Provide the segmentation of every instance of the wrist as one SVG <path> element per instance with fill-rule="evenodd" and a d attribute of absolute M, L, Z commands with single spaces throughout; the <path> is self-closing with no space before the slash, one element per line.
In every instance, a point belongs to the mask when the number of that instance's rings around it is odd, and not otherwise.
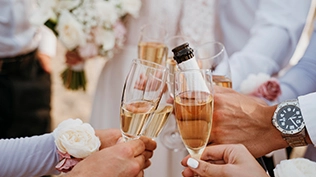
<path fill-rule="evenodd" d="M 272 106 L 268 106 L 267 111 L 266 109 L 267 115 L 267 117 L 269 121 L 269 126 L 271 127 L 271 131 L 270 138 L 272 139 L 268 141 L 272 143 L 271 145 L 273 151 L 274 150 L 285 148 L 289 146 L 287 142 L 286 142 L 282 136 L 282 133 L 273 125 L 272 120 L 274 113 L 276 110 L 278 105 L 274 105 Z"/>
<path fill-rule="evenodd" d="M 288 145 L 292 147 L 303 146 L 307 145 L 306 138 L 306 133 L 305 122 L 301 113 L 300 107 L 298 102 L 299 101 L 295 99 L 293 100 L 287 100 L 283 102 L 279 103 L 273 115 L 272 122 L 274 126 L 279 132 L 284 140 L 286 141 Z"/>

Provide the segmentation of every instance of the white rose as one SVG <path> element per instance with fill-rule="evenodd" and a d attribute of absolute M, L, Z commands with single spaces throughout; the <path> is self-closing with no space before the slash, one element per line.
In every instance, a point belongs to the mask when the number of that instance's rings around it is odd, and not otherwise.
<path fill-rule="evenodd" d="M 67 10 L 70 10 L 76 7 L 80 4 L 82 0 L 57 0 L 56 4 L 58 5 L 56 7 L 57 11 Z"/>
<path fill-rule="evenodd" d="M 241 83 L 240 88 L 240 92 L 244 94 L 249 94 L 253 92 L 256 89 L 262 84 L 271 78 L 270 77 L 270 76 L 264 73 L 260 73 L 256 75 L 255 74 L 251 74 Z"/>
<path fill-rule="evenodd" d="M 295 158 L 297 159 L 284 160 L 279 163 L 274 170 L 274 173 L 276 177 L 314 177 L 316 173 L 316 163 L 307 159 L 301 158 Z"/>
<path fill-rule="evenodd" d="M 88 156 L 92 153 L 99 150 L 99 148 L 101 144 L 99 139 L 95 134 L 95 132 L 91 125 L 87 123 L 83 123 L 80 119 L 69 119 L 60 123 L 57 128 L 53 131 L 53 134 L 55 139 L 55 143 L 59 151 L 63 153 L 67 153 L 74 157 L 79 158 L 84 158 Z"/>
<path fill-rule="evenodd" d="M 134 17 L 138 17 L 140 8 L 141 8 L 141 4 L 142 4 L 140 0 L 122 0 L 122 7 L 123 11 L 130 14 Z"/>
<path fill-rule="evenodd" d="M 78 46 L 80 45 L 84 45 L 86 41 L 85 40 L 85 35 L 83 31 L 83 27 L 74 17 L 71 13 L 65 10 L 63 10 L 60 15 L 58 23 L 56 29 L 58 33 L 58 36 L 61 41 L 68 50 L 72 50 Z"/>
<path fill-rule="evenodd" d="M 102 49 L 105 51 L 106 51 L 110 50 L 114 48 L 116 39 L 115 40 L 115 35 L 114 31 L 108 30 L 106 30 L 102 28 L 98 28 L 93 31 L 93 35 L 95 36 L 95 41 L 98 45 L 102 45 Z"/>
<path fill-rule="evenodd" d="M 115 4 L 110 1 L 97 1 L 95 4 L 96 11 L 101 22 L 104 22 L 106 24 L 113 24 L 117 21 L 119 17 L 116 10 Z M 103 23 L 102 25 L 104 25 Z"/>

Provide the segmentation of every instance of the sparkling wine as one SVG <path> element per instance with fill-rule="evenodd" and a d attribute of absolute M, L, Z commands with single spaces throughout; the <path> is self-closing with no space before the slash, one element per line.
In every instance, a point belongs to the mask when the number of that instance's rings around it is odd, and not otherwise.
<path fill-rule="evenodd" d="M 219 86 L 228 88 L 232 88 L 232 81 L 228 78 L 224 76 L 218 75 L 213 75 L 212 78 L 214 83 Z"/>
<path fill-rule="evenodd" d="M 167 55 L 168 50 L 165 44 L 156 42 L 140 42 L 138 45 L 138 57 L 141 59 L 147 60 L 160 64 L 166 63 L 165 62 Z"/>
<path fill-rule="evenodd" d="M 152 102 L 141 100 L 143 101 L 134 101 L 130 103 L 127 103 L 122 106 L 121 107 L 121 113 L 120 111 L 121 119 L 121 129 L 126 139 L 135 138 L 140 134 L 142 129 L 144 125 L 147 121 L 150 115 L 153 111 L 156 105 Z"/>
<path fill-rule="evenodd" d="M 213 98 L 211 94 L 206 92 L 194 91 L 187 91 L 183 92 L 176 96 L 175 101 L 175 115 L 181 136 L 184 143 L 188 150 L 191 155 L 196 155 L 201 154 L 205 147 L 209 138 L 211 128 L 212 124 L 213 106 Z"/>
<path fill-rule="evenodd" d="M 153 113 L 151 116 L 150 120 L 146 126 L 144 132 L 143 130 L 142 135 L 153 138 L 156 138 L 159 134 L 166 123 L 170 114 L 173 110 L 173 106 L 171 105 L 166 105 L 165 107 L 159 108 L 155 111 Z"/>

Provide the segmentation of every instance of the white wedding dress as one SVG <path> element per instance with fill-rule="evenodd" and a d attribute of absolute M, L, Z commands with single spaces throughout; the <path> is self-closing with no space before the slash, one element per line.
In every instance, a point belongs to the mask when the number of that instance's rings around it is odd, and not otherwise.
<path fill-rule="evenodd" d="M 249 72 L 265 72 L 272 75 L 280 69 L 279 65 L 284 65 L 289 59 L 294 50 L 305 21 L 303 17 L 307 15 L 309 1 L 285 0 L 280 1 L 270 0 L 245 0 L 241 1 L 227 0 L 216 1 L 219 5 L 213 4 L 213 0 L 143 0 L 141 10 L 137 19 L 128 17 L 126 24 L 127 32 L 127 40 L 124 48 L 114 55 L 113 59 L 109 60 L 105 65 L 100 75 L 94 99 L 90 121 L 93 127 L 98 128 L 120 128 L 120 107 L 121 95 L 124 81 L 131 65 L 132 59 L 137 58 L 137 45 L 141 26 L 149 22 L 156 23 L 165 27 L 168 32 L 169 36 L 183 34 L 201 43 L 214 40 L 214 37 L 225 45 L 227 49 L 228 55 L 232 57 L 237 67 L 232 66 L 233 84 L 234 86 L 234 76 L 240 76 L 240 78 L 245 78 Z M 151 160 L 152 164 L 145 172 L 145 177 L 182 177 L 181 172 L 183 168 L 180 163 L 187 153 L 186 151 L 176 152 L 167 149 L 163 146 L 158 137 L 157 142 L 157 147 Z M 214 13 L 218 14 L 221 23 L 214 23 Z M 236 58 L 241 62 L 236 63 Z M 242 69 L 238 68 L 242 64 Z"/>

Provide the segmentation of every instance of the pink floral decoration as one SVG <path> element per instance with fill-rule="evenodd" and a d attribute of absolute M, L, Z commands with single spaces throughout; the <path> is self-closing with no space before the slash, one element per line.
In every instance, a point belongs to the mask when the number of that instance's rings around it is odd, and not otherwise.
<path fill-rule="evenodd" d="M 58 150 L 59 157 L 60 161 L 59 162 L 55 167 L 58 171 L 66 173 L 70 171 L 76 164 L 82 160 L 83 159 L 75 158 L 71 156 L 67 153 L 63 153 Z"/>
<path fill-rule="evenodd" d="M 116 42 L 118 46 L 118 47 L 122 47 L 124 42 L 125 38 L 127 32 L 125 26 L 122 22 L 123 21 L 118 21 L 114 24 L 113 29 L 116 39 L 118 39 L 118 41 Z"/>
<path fill-rule="evenodd" d="M 277 79 L 273 78 L 270 78 L 270 79 L 259 86 L 255 91 L 250 94 L 251 95 L 264 98 L 270 101 L 275 101 L 281 93 L 281 90 L 280 85 Z"/>

